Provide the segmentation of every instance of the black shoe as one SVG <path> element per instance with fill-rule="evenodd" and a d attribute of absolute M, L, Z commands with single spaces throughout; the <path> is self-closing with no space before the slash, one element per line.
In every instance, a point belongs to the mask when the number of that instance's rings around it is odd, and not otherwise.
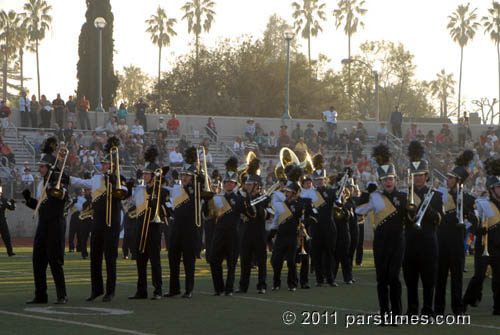
<path fill-rule="evenodd" d="M 291 292 L 295 292 L 296 290 L 296 288 L 294 287 L 290 287 L 287 289 Z"/>
<path fill-rule="evenodd" d="M 310 286 L 307 284 L 302 284 L 301 287 L 303 289 L 310 289 Z"/>
<path fill-rule="evenodd" d="M 273 287 L 272 290 L 273 291 L 279 291 L 280 290 L 280 286 L 275 286 L 277 287 Z"/>
<path fill-rule="evenodd" d="M 165 294 L 164 293 L 163 297 L 170 298 L 175 296 L 180 295 L 180 292 L 169 292 Z"/>
<path fill-rule="evenodd" d="M 16 255 L 16 253 L 12 252 L 7 254 L 9 255 L 7 256 L 11 257 Z"/>
<path fill-rule="evenodd" d="M 223 294 L 220 292 L 215 292 L 211 295 L 214 296 L 220 296 Z"/>
<path fill-rule="evenodd" d="M 97 297 L 101 296 L 104 293 L 92 293 L 91 296 L 90 296 L 85 300 L 88 302 L 94 301 Z"/>
<path fill-rule="evenodd" d="M 493 310 L 493 315 L 500 315 L 500 310 Z"/>
<path fill-rule="evenodd" d="M 127 297 L 129 298 L 128 299 L 134 300 L 135 299 L 147 299 L 147 296 L 146 295 L 142 295 L 136 294 L 132 296 Z"/>
<path fill-rule="evenodd" d="M 257 293 L 260 294 L 265 294 L 266 293 L 266 289 L 262 288 L 258 290 Z"/>
<path fill-rule="evenodd" d="M 35 299 L 26 302 L 26 304 L 46 304 L 48 303 L 48 299 L 43 299 L 33 298 Z"/>
<path fill-rule="evenodd" d="M 192 293 L 190 292 L 185 292 L 182 296 L 182 298 L 192 298 Z"/>
<path fill-rule="evenodd" d="M 233 292 L 225 292 L 225 296 L 233 296 Z"/>
<path fill-rule="evenodd" d="M 338 287 L 338 285 L 335 281 L 327 284 L 330 286 L 331 287 Z"/>
<path fill-rule="evenodd" d="M 162 295 L 160 294 L 154 294 L 152 298 L 150 299 L 153 300 L 160 300 L 162 299 Z"/>
<path fill-rule="evenodd" d="M 68 298 L 67 296 L 63 298 L 59 298 L 53 303 L 57 305 L 66 304 L 68 302 Z"/>
<path fill-rule="evenodd" d="M 114 298 L 114 294 L 107 294 L 103 297 L 102 301 L 105 302 L 109 302 Z"/>

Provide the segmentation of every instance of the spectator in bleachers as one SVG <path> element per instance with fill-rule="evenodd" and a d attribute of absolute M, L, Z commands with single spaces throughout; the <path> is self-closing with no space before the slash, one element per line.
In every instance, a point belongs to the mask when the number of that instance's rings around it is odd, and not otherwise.
<path fill-rule="evenodd" d="M 371 170 L 370 169 L 370 161 L 368 161 L 366 155 L 362 155 L 360 160 L 358 161 L 357 165 L 357 169 L 358 169 L 360 173 L 363 173 L 365 171 Z"/>
<path fill-rule="evenodd" d="M 121 103 L 118 110 L 117 114 L 118 120 L 126 120 L 128 113 L 127 108 L 126 110 L 126 105 L 125 103 Z"/>
<path fill-rule="evenodd" d="M 253 119 L 248 119 L 246 123 L 245 130 L 245 136 L 247 140 L 251 138 L 250 137 L 254 136 L 256 132 L 256 128 Z"/>
<path fill-rule="evenodd" d="M 169 155 L 169 162 L 171 166 L 178 167 L 182 166 L 184 161 L 179 145 L 175 148 L 175 150 L 171 151 Z"/>
<path fill-rule="evenodd" d="M 158 131 L 167 133 L 167 124 L 166 124 L 163 116 L 160 116 L 159 119 L 157 129 Z"/>
<path fill-rule="evenodd" d="M 182 136 L 178 143 L 178 147 L 179 147 L 181 152 L 183 152 L 192 145 L 190 143 L 187 139 L 187 137 L 186 135 L 182 135 Z"/>
<path fill-rule="evenodd" d="M 368 133 L 362 121 L 359 121 L 356 128 L 356 133 L 355 131 L 356 137 L 354 138 L 359 138 L 362 144 L 365 144 Z"/>
<path fill-rule="evenodd" d="M 80 129 L 86 129 L 90 130 L 91 126 L 90 121 L 88 116 L 88 112 L 90 108 L 90 102 L 86 97 L 84 94 L 80 99 L 77 104 L 80 125 Z"/>
<path fill-rule="evenodd" d="M 258 145 L 253 136 L 251 136 L 248 141 L 245 145 L 248 152 L 251 151 L 252 151 L 258 156 L 260 156 L 259 152 L 259 148 Z"/>
<path fill-rule="evenodd" d="M 209 116 L 206 127 L 208 128 L 207 131 L 207 133 L 212 140 L 215 141 L 216 141 L 217 132 L 215 123 L 215 119 Z"/>
<path fill-rule="evenodd" d="M 174 113 L 172 113 L 171 118 L 168 122 L 167 124 L 170 137 L 171 136 L 178 136 L 179 134 L 179 129 L 180 123 L 178 119 L 176 119 L 176 114 Z"/>
<path fill-rule="evenodd" d="M 63 131 L 63 137 L 65 142 L 68 143 L 69 143 L 71 138 L 73 135 L 73 124 L 70 120 L 67 124 L 67 126 Z"/>
<path fill-rule="evenodd" d="M 306 130 L 304 130 L 304 137 L 306 144 L 308 144 L 309 145 L 312 140 L 315 133 L 313 129 L 314 125 L 311 123 L 309 123 Z"/>
<path fill-rule="evenodd" d="M 118 131 L 123 134 L 127 134 L 128 132 L 129 127 L 128 126 L 125 119 L 120 119 L 120 121 L 118 127 Z"/>
<path fill-rule="evenodd" d="M 143 127 L 144 131 L 148 132 L 147 131 L 147 122 L 145 114 L 146 110 L 149 106 L 146 102 L 145 104 L 144 98 L 140 97 L 138 101 L 135 105 L 136 114 L 136 118 Z"/>
<path fill-rule="evenodd" d="M 432 130 L 429 130 L 425 137 L 425 140 L 426 144 L 431 144 L 432 146 L 435 142 L 434 130 L 430 129 Z"/>
<path fill-rule="evenodd" d="M 322 113 L 322 118 L 326 123 L 328 133 L 327 135 L 330 140 L 333 135 L 333 131 L 336 130 L 337 124 L 337 113 L 335 110 L 334 106 L 330 106 L 329 110 Z"/>
<path fill-rule="evenodd" d="M 353 160 L 355 163 L 361 158 L 361 154 L 363 149 L 363 145 L 360 139 L 359 138 L 355 138 L 355 139 L 351 146 L 352 156 Z"/>
<path fill-rule="evenodd" d="M 106 127 L 106 131 L 110 133 L 114 134 L 119 130 L 118 125 L 115 117 L 111 117 L 111 118 L 108 122 L 108 123 Z"/>
<path fill-rule="evenodd" d="M 52 105 L 54 110 L 54 116 L 55 122 L 62 126 L 63 124 L 64 126 L 64 115 L 65 103 L 63 99 L 61 99 L 61 97 L 59 93 L 58 92 L 57 97 L 57 98 L 52 101 Z"/>
<path fill-rule="evenodd" d="M 23 183 L 25 188 L 31 188 L 34 182 L 34 178 L 31 172 L 30 168 L 25 168 L 24 171 L 23 176 L 22 174 L 21 180 Z"/>
<path fill-rule="evenodd" d="M 131 129 L 131 133 L 137 137 L 137 136 L 141 136 L 141 138 L 144 134 L 144 130 L 143 127 L 138 119 L 135 120 L 135 124 Z"/>
<path fill-rule="evenodd" d="M 72 125 L 76 125 L 78 120 L 77 117 L 76 103 L 73 98 L 74 97 L 70 95 L 68 98 L 68 102 L 67 100 L 66 105 L 65 111 L 66 117 L 65 116 L 66 121 L 70 121 L 74 124 Z"/>
<path fill-rule="evenodd" d="M 15 159 L 15 155 L 12 148 L 10 144 L 4 142 L 2 138 L 0 136 L 0 153 L 3 157 L 7 158 L 9 163 L 14 163 L 14 165 L 16 161 Z"/>
<path fill-rule="evenodd" d="M 10 107 L 8 107 L 6 100 L 2 100 L 0 106 L 0 113 L 1 131 L 2 131 L 1 134 L 2 136 L 5 135 L 5 130 L 8 126 L 8 119 L 11 114 L 11 110 Z"/>
<path fill-rule="evenodd" d="M 267 153 L 273 155 L 278 153 L 278 140 L 276 136 L 275 135 L 274 131 L 271 131 L 270 134 L 267 139 L 267 146 L 266 144 Z"/>
<path fill-rule="evenodd" d="M 21 127 L 28 127 L 29 125 L 30 116 L 29 116 L 31 111 L 30 107 L 30 103 L 26 95 L 26 92 L 22 91 L 18 101 L 21 120 Z"/>
<path fill-rule="evenodd" d="M 298 157 L 300 161 L 303 161 L 305 159 L 308 148 L 307 145 L 304 140 L 304 137 L 300 137 L 298 141 L 295 146 L 294 150 Z"/>
<path fill-rule="evenodd" d="M 300 138 L 303 137 L 304 137 L 304 133 L 300 127 L 300 123 L 296 123 L 296 127 L 292 132 L 291 138 L 292 138 L 293 143 L 295 143 L 299 142 Z"/>
<path fill-rule="evenodd" d="M 36 95 L 32 95 L 30 103 L 30 108 L 31 112 L 30 114 L 32 126 L 34 128 L 39 128 L 40 126 L 39 122 L 39 118 L 41 107 L 37 99 Z"/>
<path fill-rule="evenodd" d="M 376 141 L 379 142 L 386 142 L 388 134 L 388 130 L 386 127 L 384 122 L 381 122 L 380 125 L 377 130 L 377 134 Z"/>
<path fill-rule="evenodd" d="M 286 125 L 282 125 L 280 128 L 280 135 L 278 141 L 278 145 L 280 148 L 284 147 L 288 147 L 291 145 L 291 141 L 289 136 L 288 135 L 287 127 Z"/>
<path fill-rule="evenodd" d="M 319 153 L 321 145 L 321 144 L 317 135 L 315 134 L 314 134 L 312 139 L 308 143 L 306 142 L 308 148 L 311 155 Z"/>
<path fill-rule="evenodd" d="M 342 133 L 339 136 L 339 140 L 338 140 L 340 148 L 340 150 L 347 151 L 348 149 L 349 141 L 350 137 L 348 133 L 347 128 L 344 128 Z"/>
<path fill-rule="evenodd" d="M 42 128 L 50 128 L 51 122 L 51 112 L 52 108 L 50 103 L 47 99 L 45 95 L 42 95 L 40 100 L 41 112 L 40 111 L 41 117 L 41 124 Z"/>
<path fill-rule="evenodd" d="M 393 135 L 399 138 L 403 137 L 402 136 L 401 127 L 403 121 L 403 117 L 401 112 L 399 110 L 399 106 L 395 106 L 395 110 L 391 113 L 390 120 Z"/>
<path fill-rule="evenodd" d="M 258 129 L 255 138 L 255 140 L 258 146 L 260 152 L 265 152 L 266 150 L 267 143 L 267 139 L 262 130 L 263 129 Z"/>
<path fill-rule="evenodd" d="M 245 145 L 242 141 L 242 139 L 239 135 L 236 139 L 236 140 L 233 145 L 233 151 L 238 155 L 241 157 L 244 155 L 245 149 Z"/>

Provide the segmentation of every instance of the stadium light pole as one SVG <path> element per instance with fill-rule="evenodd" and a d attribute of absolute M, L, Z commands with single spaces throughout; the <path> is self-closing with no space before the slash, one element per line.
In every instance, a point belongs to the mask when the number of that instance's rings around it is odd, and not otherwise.
<path fill-rule="evenodd" d="M 290 66 L 290 46 L 291 42 L 294 37 L 294 32 L 290 30 L 286 30 L 284 34 L 284 37 L 287 43 L 287 53 L 286 74 L 286 80 L 285 101 L 285 113 L 284 113 L 282 118 L 285 119 L 291 119 L 291 116 L 289 110 L 289 88 Z"/>
<path fill-rule="evenodd" d="M 342 59 L 341 62 L 344 65 L 349 64 L 353 62 L 358 62 L 368 67 L 373 75 L 374 76 L 375 84 L 375 115 L 376 121 L 380 121 L 379 110 L 379 75 L 377 71 L 375 70 L 367 63 L 358 59 L 348 58 L 344 59 Z"/>
<path fill-rule="evenodd" d="M 102 17 L 97 17 L 94 21 L 94 25 L 98 32 L 98 100 L 96 110 L 96 128 L 97 126 L 97 112 L 104 112 L 102 104 L 102 31 L 106 26 L 106 20 Z"/>

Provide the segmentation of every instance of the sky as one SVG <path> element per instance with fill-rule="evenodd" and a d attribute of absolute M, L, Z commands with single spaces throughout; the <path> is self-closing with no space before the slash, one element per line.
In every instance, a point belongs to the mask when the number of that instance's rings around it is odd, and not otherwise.
<path fill-rule="evenodd" d="M 419 80 L 434 80 L 441 69 L 454 74 L 458 85 L 460 57 L 460 47 L 452 41 L 446 28 L 449 14 L 466 1 L 453 0 L 366 0 L 365 8 L 369 11 L 363 18 L 366 27 L 352 37 L 352 54 L 358 53 L 360 44 L 368 40 L 385 40 L 403 43 L 406 49 L 415 55 L 414 62 L 417 66 L 416 75 Z M 122 70 L 123 66 L 133 64 L 152 76 L 157 76 L 158 50 L 152 43 L 144 21 L 154 14 L 158 5 L 162 6 L 170 17 L 176 18 L 178 22 L 174 29 L 177 33 L 167 51 L 162 49 L 162 71 L 168 70 L 177 56 L 187 53 L 193 46 L 193 35 L 188 34 L 186 21 L 181 20 L 183 13 L 180 9 L 186 0 L 111 0 L 114 22 L 115 55 L 114 60 L 115 70 Z M 52 28 L 40 45 L 41 91 L 51 100 L 60 92 L 65 98 L 77 89 L 76 66 L 78 59 L 78 39 L 81 27 L 85 19 L 85 0 L 46 0 L 53 8 L 51 14 L 53 18 Z M 209 47 L 214 46 L 219 39 L 236 37 L 246 34 L 261 36 L 271 15 L 276 13 L 292 24 L 292 0 L 215 0 L 216 17 L 209 34 L 202 33 L 203 43 Z M 462 88 L 462 95 L 466 102 L 485 97 L 491 99 L 498 96 L 498 63 L 495 45 L 480 28 L 473 41 L 465 47 Z M 323 32 L 312 41 L 312 58 L 321 53 L 327 55 L 332 61 L 330 65 L 335 71 L 341 68 L 341 59 L 347 58 L 347 39 L 342 29 L 336 30 L 332 12 L 336 7 L 337 1 L 319 1 L 327 3 L 327 22 L 322 22 Z M 25 74 L 33 79 L 26 84 L 31 94 L 36 92 L 36 62 L 34 54 L 25 54 Z M 472 0 L 471 7 L 477 7 L 478 19 L 487 14 L 492 0 Z M 24 0 L 0 0 L 0 9 L 22 11 Z M 307 41 L 300 41 L 306 54 Z M 468 103 L 468 110 L 473 111 L 472 105 Z"/>

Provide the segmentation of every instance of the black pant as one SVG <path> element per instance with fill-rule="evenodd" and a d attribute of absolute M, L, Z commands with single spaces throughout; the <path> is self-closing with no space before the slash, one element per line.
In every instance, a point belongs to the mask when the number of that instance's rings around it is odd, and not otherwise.
<path fill-rule="evenodd" d="M 235 273 L 238 251 L 238 230 L 236 228 L 224 230 L 222 229 L 215 230 L 213 239 L 210 264 L 214 288 L 215 292 L 222 293 L 222 292 L 231 293 L 233 292 Z M 224 259 L 226 259 L 227 265 L 227 276 L 226 281 L 224 284 L 223 275 L 222 263 Z"/>
<path fill-rule="evenodd" d="M 9 230 L 6 219 L 2 218 L 1 220 L 0 218 L 0 234 L 2 237 L 2 239 L 9 255 L 13 253 L 12 247 L 11 238 Z"/>
<path fill-rule="evenodd" d="M 194 276 L 196 256 L 196 230 L 189 227 L 182 227 L 190 223 L 186 222 L 182 222 L 178 224 L 174 222 L 170 222 L 171 227 L 169 239 L 169 250 L 168 254 L 170 273 L 170 285 L 169 292 L 175 294 L 180 293 L 180 283 L 179 279 L 180 271 L 180 262 L 182 257 L 185 275 L 185 289 L 186 293 L 192 293 L 194 286 Z"/>
<path fill-rule="evenodd" d="M 88 240 L 90 233 L 92 224 L 92 220 L 90 217 L 89 219 L 81 220 L 79 222 L 79 227 L 80 227 L 78 231 L 79 235 L 78 240 L 80 246 L 79 249 L 81 253 L 82 257 L 88 257 L 88 253 L 87 248 Z"/>
<path fill-rule="evenodd" d="M 355 264 L 358 265 L 362 265 L 364 246 L 364 223 L 358 225 L 359 236 L 358 237 L 358 242 L 356 250 L 356 257 Z"/>
<path fill-rule="evenodd" d="M 166 225 L 162 225 L 162 234 L 164 238 L 165 242 L 165 245 L 166 251 L 169 251 L 169 237 L 170 225 L 168 224 L 164 224 Z"/>
<path fill-rule="evenodd" d="M 305 253 L 303 255 L 301 248 L 301 246 L 299 246 L 298 253 L 296 257 L 296 260 L 299 265 L 300 263 L 299 278 L 299 282 L 301 286 L 308 284 L 309 265 L 310 261 L 310 254 L 311 250 L 310 245 L 310 241 L 304 241 L 304 249 Z"/>
<path fill-rule="evenodd" d="M 433 315 L 433 310 L 432 308 L 437 270 L 437 259 L 438 249 L 436 236 L 431 237 L 411 239 L 407 239 L 407 242 L 403 264 L 403 271 L 405 282 L 407 287 L 408 307 L 408 315 L 419 315 L 419 302 L 418 285 L 419 277 L 422 281 L 423 291 L 423 306 L 421 312 L 424 315 Z"/>
<path fill-rule="evenodd" d="M 21 127 L 28 127 L 29 125 L 29 114 L 31 114 L 30 112 L 24 111 L 20 111 L 21 121 Z"/>
<path fill-rule="evenodd" d="M 244 233 L 241 243 L 241 272 L 239 286 L 240 291 L 246 292 L 248 290 L 249 286 L 252 263 L 254 259 L 258 268 L 258 279 L 257 288 L 258 290 L 267 288 L 266 282 L 267 268 L 266 270 L 267 261 L 266 242 L 265 231 L 261 232 L 252 232 Z"/>
<path fill-rule="evenodd" d="M 476 246 L 474 257 L 474 272 L 473 276 L 470 280 L 465 293 L 463 297 L 463 301 L 464 305 L 475 305 L 479 303 L 482 299 L 483 282 L 484 282 L 486 276 L 487 268 L 490 262 L 489 256 L 482 256 L 483 248 L 477 248 Z"/>
<path fill-rule="evenodd" d="M 314 226 L 311 228 L 312 234 L 312 245 L 311 249 L 312 265 L 314 268 L 317 283 L 324 283 L 325 278 L 328 283 L 333 283 L 333 278 L 332 265 L 334 261 L 337 236 L 332 222 L 329 228 Z M 312 224 L 317 226 L 317 223 Z"/>
<path fill-rule="evenodd" d="M 206 220 L 203 221 L 203 225 L 205 240 L 205 257 L 207 262 L 209 262 L 211 258 L 211 254 L 213 238 L 215 226 L 215 218 Z"/>
<path fill-rule="evenodd" d="M 51 118 L 51 112 L 44 109 L 42 109 L 40 113 L 41 113 L 42 124 L 41 125 L 42 128 L 50 128 Z"/>
<path fill-rule="evenodd" d="M 285 260 L 287 261 L 288 273 L 287 279 L 287 283 L 289 288 L 296 288 L 297 286 L 296 254 L 297 246 L 297 236 L 280 236 L 278 232 L 271 259 L 271 263 L 273 268 L 273 287 L 281 287 L 281 271 Z"/>
<path fill-rule="evenodd" d="M 80 237 L 79 230 L 79 225 L 80 221 L 78 217 L 80 213 L 81 212 L 74 212 L 71 216 L 70 220 L 69 229 L 68 241 L 69 247 L 69 251 L 71 252 L 75 250 L 75 237 L 76 239 L 76 247 L 77 251 L 82 251 L 80 250 L 80 246 L 79 237 Z"/>
<path fill-rule="evenodd" d="M 36 128 L 38 128 L 39 127 L 37 113 L 32 111 L 32 112 L 29 113 L 29 116 L 31 120 L 31 127 Z"/>
<path fill-rule="evenodd" d="M 434 307 L 435 314 L 443 315 L 445 311 L 445 302 L 448 273 L 451 272 L 451 306 L 454 314 L 463 313 L 464 309 L 462 298 L 463 272 L 465 260 L 464 245 L 464 234 L 463 229 L 440 229 L 438 233 L 439 252 L 438 259 L 438 267 Z"/>
<path fill-rule="evenodd" d="M 138 251 L 136 264 L 138 273 L 137 292 L 135 293 L 139 296 L 147 296 L 147 264 L 149 259 L 151 264 L 152 278 L 152 282 L 154 289 L 154 295 L 162 295 L 162 285 L 161 262 L 160 254 L 161 248 L 161 229 L 160 224 L 151 222 L 149 226 L 149 230 L 144 253 Z M 142 229 L 142 225 L 141 223 L 137 236 L 137 240 L 140 241 Z M 142 220 L 143 216 L 138 219 Z"/>
<path fill-rule="evenodd" d="M 381 315 L 391 312 L 395 315 L 402 315 L 402 288 L 399 276 L 401 269 L 405 245 L 403 233 L 386 231 L 384 232 L 379 232 L 376 230 L 374 235 L 373 246 L 374 259 L 376 271 L 377 289 L 380 311 Z"/>
<path fill-rule="evenodd" d="M 55 122 L 59 125 L 60 128 L 64 128 L 64 109 L 56 108 L 58 109 L 54 109 Z"/>
<path fill-rule="evenodd" d="M 353 220 L 350 224 L 349 231 L 350 235 L 349 256 L 349 257 L 351 264 L 351 272 L 354 261 L 354 255 L 356 251 L 358 248 L 358 241 L 360 236 L 359 229 L 359 224 L 358 226 L 357 220 Z"/>
<path fill-rule="evenodd" d="M 90 130 L 91 128 L 91 126 L 90 121 L 88 116 L 88 112 L 83 110 L 80 110 L 78 113 L 80 125 L 80 129 L 86 129 Z"/>
<path fill-rule="evenodd" d="M 132 219 L 125 215 L 124 224 L 124 232 L 122 244 L 122 251 L 124 257 L 128 257 L 130 251 L 132 259 L 137 259 L 137 249 L 136 242 L 137 232 L 136 223 L 136 219 Z M 160 242 L 161 247 L 161 235 L 159 232 Z"/>
<path fill-rule="evenodd" d="M 352 260 L 349 255 L 349 248 L 350 244 L 348 238 L 347 240 L 343 239 L 341 243 L 337 239 L 337 245 L 335 250 L 335 254 L 333 266 L 333 274 L 334 282 L 337 278 L 338 271 L 340 266 L 342 267 L 342 271 L 344 282 L 348 282 L 352 280 L 353 276 L 352 275 Z"/>
<path fill-rule="evenodd" d="M 102 220 L 98 220 L 100 216 L 94 215 L 98 217 L 93 223 L 91 239 L 91 274 L 92 292 L 97 295 L 103 294 L 104 290 L 102 271 L 102 266 L 103 254 L 106 265 L 106 272 L 107 276 L 106 281 L 106 295 L 113 295 L 115 291 L 116 281 L 116 261 L 118 253 L 118 248 L 120 228 L 119 223 L 115 219 L 110 228 Z"/>
<path fill-rule="evenodd" d="M 46 271 L 49 264 L 56 288 L 57 298 L 60 299 L 67 297 L 65 282 L 63 267 L 64 263 L 64 242 L 66 222 L 63 216 L 60 217 L 44 218 L 40 218 L 38 224 L 34 240 L 33 253 L 32 257 L 35 285 L 35 299 L 43 301 L 48 300 L 47 291 Z"/>
<path fill-rule="evenodd" d="M 392 129 L 393 135 L 399 138 L 403 137 L 402 136 L 401 131 L 401 123 L 392 123 Z"/>

